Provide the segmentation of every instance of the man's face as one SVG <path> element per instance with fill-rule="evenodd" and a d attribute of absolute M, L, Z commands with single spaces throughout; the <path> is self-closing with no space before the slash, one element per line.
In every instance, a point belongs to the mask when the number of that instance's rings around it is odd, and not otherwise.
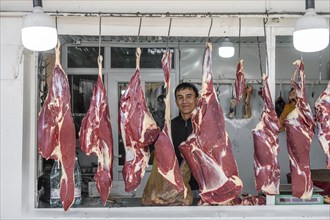
<path fill-rule="evenodd" d="M 179 109 L 182 114 L 190 114 L 195 108 L 197 104 L 197 100 L 198 100 L 195 94 L 194 90 L 187 88 L 189 89 L 185 89 L 178 91 L 175 95 L 176 103 Z"/>

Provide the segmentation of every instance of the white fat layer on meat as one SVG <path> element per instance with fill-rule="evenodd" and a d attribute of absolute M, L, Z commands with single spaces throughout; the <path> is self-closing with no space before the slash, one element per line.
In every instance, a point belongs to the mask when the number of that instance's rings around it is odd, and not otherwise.
<path fill-rule="evenodd" d="M 267 192 L 269 194 L 274 194 L 272 195 L 279 194 L 279 182 L 272 182 L 274 181 L 271 182 L 267 185 L 263 185 L 261 188 L 261 189 L 263 192 Z"/>
<path fill-rule="evenodd" d="M 257 132 L 261 130 L 264 130 L 265 126 L 264 122 L 262 121 L 261 121 L 256 125 L 255 129 L 252 129 L 252 131 Z"/>
<path fill-rule="evenodd" d="M 317 135 L 322 147 L 323 147 L 323 149 L 326 153 L 329 159 L 330 157 L 330 151 L 329 147 L 330 143 L 329 142 L 330 140 L 327 140 L 325 135 L 323 131 L 322 132 L 321 123 L 317 122 L 318 131 Z"/>
<path fill-rule="evenodd" d="M 191 152 L 198 151 L 200 151 L 202 155 L 202 158 L 201 158 L 203 161 L 207 161 L 207 164 L 211 164 L 209 165 L 213 167 L 213 169 L 218 171 L 218 172 L 213 174 L 216 176 L 211 177 L 221 181 L 216 182 L 216 181 L 210 183 L 210 185 L 205 186 L 205 180 L 204 183 L 203 192 L 213 191 L 219 188 L 225 184 L 228 180 L 228 178 L 225 174 L 222 166 L 215 163 L 215 161 L 202 151 L 199 148 L 199 147 L 194 144 L 191 144 L 192 147 Z M 203 178 L 206 178 L 204 175 Z"/>
<path fill-rule="evenodd" d="M 305 181 L 303 181 L 303 183 L 307 183 L 308 181 L 308 179 L 305 172 L 300 169 L 298 164 L 295 160 L 294 157 L 293 159 L 289 153 L 289 158 L 290 160 L 292 165 L 296 168 L 298 175 L 304 177 Z M 310 185 L 305 185 L 304 188 L 304 192 L 302 196 L 299 198 L 304 199 L 310 199 L 312 195 L 313 191 L 313 187 L 309 186 Z M 309 166 L 305 168 L 311 169 L 309 167 Z"/>
<path fill-rule="evenodd" d="M 130 142 L 132 142 L 132 146 L 128 146 L 124 145 L 125 147 L 125 161 L 130 161 L 134 160 L 135 156 L 135 152 L 133 146 L 137 143 L 133 141 Z"/>
<path fill-rule="evenodd" d="M 151 115 L 147 112 L 146 111 L 142 114 L 144 115 L 143 121 L 141 134 L 142 134 L 140 139 L 139 140 L 142 144 L 144 141 L 144 135 L 147 129 L 156 128 L 157 126 L 154 120 Z"/>
<path fill-rule="evenodd" d="M 311 142 L 311 137 L 310 137 L 308 132 L 303 129 L 300 122 L 298 120 L 300 114 L 301 114 L 298 108 L 295 108 L 292 112 L 288 114 L 287 119 L 290 125 L 294 126 L 297 130 L 300 130 L 303 135 L 310 140 L 308 141 Z M 303 117 L 302 115 L 301 117 Z"/>
<path fill-rule="evenodd" d="M 102 141 L 102 152 L 99 158 L 98 159 L 99 163 L 101 161 L 103 164 L 105 170 L 109 171 L 111 160 L 112 159 L 110 154 L 109 153 L 109 148 L 107 144 L 103 139 Z M 110 174 L 109 175 L 110 177 Z"/>
<path fill-rule="evenodd" d="M 167 173 L 161 172 L 162 171 L 158 169 L 158 172 L 166 179 L 174 185 L 177 185 L 175 180 L 174 169 L 175 163 L 174 163 L 171 168 Z"/>
<path fill-rule="evenodd" d="M 91 142 L 90 140 L 91 134 L 93 130 L 93 129 L 92 127 L 88 127 L 86 131 L 85 129 L 86 134 L 85 137 L 85 142 L 87 146 L 89 146 Z M 93 152 L 89 151 L 91 152 L 86 152 L 86 155 L 89 155 Z"/>
<path fill-rule="evenodd" d="M 138 166 L 135 166 L 135 172 L 139 171 L 141 168 L 141 176 L 140 174 L 141 179 L 142 179 L 145 173 L 146 168 L 148 167 L 148 163 L 150 156 L 149 150 L 148 152 L 146 152 L 141 149 L 141 151 L 143 154 L 143 159 L 140 161 L 141 162 L 136 165 Z"/>
<path fill-rule="evenodd" d="M 307 186 L 307 189 L 300 198 L 303 199 L 311 199 L 313 194 L 313 187 L 311 187 Z M 306 187 L 305 188 L 306 190 Z"/>
<path fill-rule="evenodd" d="M 121 134 L 123 143 L 126 150 L 127 145 L 126 143 L 126 139 L 125 124 L 124 126 L 125 122 L 124 120 L 124 122 L 121 120 L 120 125 Z M 123 117 L 122 114 L 124 113 L 121 113 L 121 119 L 123 118 L 124 116 L 126 119 L 127 114 L 125 113 Z"/>

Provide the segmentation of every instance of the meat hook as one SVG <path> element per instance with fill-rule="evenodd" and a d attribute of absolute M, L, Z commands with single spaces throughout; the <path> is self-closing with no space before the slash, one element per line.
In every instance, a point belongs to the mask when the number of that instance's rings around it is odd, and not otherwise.
<path fill-rule="evenodd" d="M 211 41 L 210 37 L 210 33 L 212 28 L 213 22 L 213 17 L 211 17 L 211 21 L 208 33 L 208 40 L 209 44 Z"/>
<path fill-rule="evenodd" d="M 170 18 L 169 26 L 167 38 L 166 46 L 166 50 L 165 51 L 169 50 L 168 49 L 168 45 L 170 33 L 172 21 L 172 18 Z"/>

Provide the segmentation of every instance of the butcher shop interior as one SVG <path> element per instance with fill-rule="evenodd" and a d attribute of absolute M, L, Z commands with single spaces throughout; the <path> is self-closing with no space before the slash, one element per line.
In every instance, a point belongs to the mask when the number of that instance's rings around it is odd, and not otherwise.
<path fill-rule="evenodd" d="M 1 48 L 1 105 L 1 215 L 1 219 L 282 219 L 330 219 L 330 56 L 329 35 L 330 4 L 328 0 L 262 0 L 176 1 L 172 0 L 108 1 L 13 0 L 2 0 L 0 10 Z M 43 33 L 48 27 L 51 32 Z"/>

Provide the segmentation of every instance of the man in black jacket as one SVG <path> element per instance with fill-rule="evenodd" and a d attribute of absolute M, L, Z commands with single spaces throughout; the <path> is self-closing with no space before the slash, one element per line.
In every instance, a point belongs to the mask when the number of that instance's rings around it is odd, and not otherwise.
<path fill-rule="evenodd" d="M 194 84 L 185 82 L 178 85 L 175 90 L 175 100 L 177 105 L 179 109 L 179 116 L 176 117 L 171 121 L 172 139 L 175 150 L 176 156 L 180 165 L 183 159 L 180 152 L 178 147 L 181 143 L 185 141 L 192 132 L 192 128 L 191 115 L 193 111 L 196 107 L 198 99 L 198 90 Z M 189 184 L 193 193 L 194 197 L 198 197 L 198 191 L 199 187 L 197 182 L 192 175 Z"/>

